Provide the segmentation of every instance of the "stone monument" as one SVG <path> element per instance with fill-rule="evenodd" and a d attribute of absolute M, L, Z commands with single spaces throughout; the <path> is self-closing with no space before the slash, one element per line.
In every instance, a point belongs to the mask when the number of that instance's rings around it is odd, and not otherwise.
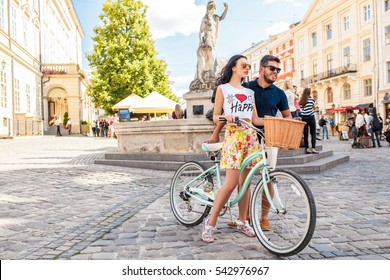
<path fill-rule="evenodd" d="M 137 122 L 115 123 L 115 131 L 118 138 L 118 151 L 122 153 L 155 153 L 166 154 L 166 159 L 170 159 L 170 154 L 188 154 L 201 152 L 201 146 L 203 142 L 209 139 L 214 129 L 214 124 L 205 118 L 205 113 L 212 108 L 211 98 L 216 81 L 216 68 L 215 49 L 218 32 L 219 21 L 224 19 L 228 9 L 228 5 L 224 3 L 225 9 L 221 16 L 215 15 L 216 6 L 214 1 L 208 1 L 206 13 L 202 20 L 199 35 L 199 46 L 197 52 L 197 67 L 194 80 L 189 84 L 190 91 L 183 96 L 187 103 L 187 119 L 143 122 Z"/>
<path fill-rule="evenodd" d="M 204 118 L 207 111 L 212 108 L 212 104 L 210 101 L 216 81 L 216 65 L 215 48 L 218 35 L 218 31 L 219 21 L 222 21 L 226 16 L 228 9 L 227 3 L 224 3 L 225 9 L 221 16 L 215 14 L 216 9 L 216 5 L 214 1 L 208 1 L 206 13 L 201 22 L 199 34 L 199 44 L 197 52 L 197 66 L 194 80 L 191 82 L 189 87 L 190 91 L 183 96 L 187 103 L 187 118 Z"/>

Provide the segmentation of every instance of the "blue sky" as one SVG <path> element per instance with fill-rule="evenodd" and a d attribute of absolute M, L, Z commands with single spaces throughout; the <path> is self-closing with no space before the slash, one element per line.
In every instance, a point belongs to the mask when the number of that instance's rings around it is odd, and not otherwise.
<path fill-rule="evenodd" d="M 193 80 L 196 67 L 196 53 L 198 45 L 198 35 L 201 19 L 205 15 L 207 0 L 142 0 L 148 7 L 148 21 L 159 57 L 165 60 L 168 64 L 168 70 L 170 74 L 170 79 L 174 82 L 172 91 L 179 96 L 188 91 L 189 83 Z M 278 33 L 285 30 L 290 24 L 301 20 L 305 14 L 312 0 L 228 0 L 224 1 L 215 0 L 218 15 L 222 14 L 224 7 L 223 2 L 229 3 L 229 10 L 225 19 L 220 22 L 216 50 L 216 57 L 226 59 L 249 48 L 251 44 L 267 39 L 269 35 Z M 98 15 L 102 13 L 101 8 L 105 0 L 72 0 L 85 34 L 82 44 L 83 53 L 92 51 L 93 43 L 91 39 L 94 35 L 93 27 L 101 24 Z M 83 69 L 90 69 L 84 55 L 83 60 Z"/>

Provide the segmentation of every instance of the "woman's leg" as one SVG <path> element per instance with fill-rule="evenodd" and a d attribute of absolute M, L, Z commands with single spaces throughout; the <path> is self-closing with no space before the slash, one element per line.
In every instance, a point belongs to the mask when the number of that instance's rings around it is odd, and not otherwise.
<path fill-rule="evenodd" d="M 306 124 L 304 128 L 304 144 L 306 149 L 310 148 L 309 147 L 308 140 L 308 135 L 309 125 L 306 120 Z"/>
<path fill-rule="evenodd" d="M 308 119 L 308 124 L 310 128 L 311 141 L 312 149 L 315 149 L 316 145 L 316 124 L 314 116 L 309 120 Z"/>
<path fill-rule="evenodd" d="M 250 187 L 250 182 L 248 186 L 248 187 L 242 199 L 238 202 L 239 214 L 239 215 L 238 219 L 242 221 L 250 220 L 249 219 L 249 206 L 251 194 Z M 246 169 L 240 174 L 239 181 L 239 189 L 240 191 L 244 183 L 250 170 L 251 169 Z"/>
<path fill-rule="evenodd" d="M 226 172 L 226 179 L 224 183 L 217 193 L 208 223 L 210 225 L 214 227 L 216 225 L 219 213 L 224 206 L 228 200 L 231 194 L 234 190 L 239 182 L 239 176 L 240 172 L 239 170 L 227 169 Z"/>

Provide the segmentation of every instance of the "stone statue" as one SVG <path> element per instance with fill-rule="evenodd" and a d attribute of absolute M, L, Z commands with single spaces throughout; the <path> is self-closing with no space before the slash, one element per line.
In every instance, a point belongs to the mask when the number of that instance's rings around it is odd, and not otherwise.
<path fill-rule="evenodd" d="M 228 10 L 228 6 L 227 3 L 224 3 L 225 9 L 221 16 L 214 14 L 216 10 L 216 5 L 214 1 L 210 0 L 207 5 L 206 13 L 202 20 L 199 33 L 199 46 L 197 52 L 197 67 L 196 71 L 195 78 L 190 85 L 190 90 L 209 90 L 213 88 L 215 83 L 215 67 L 214 63 L 215 59 L 214 52 L 218 33 L 218 29 L 219 21 L 222 21 L 225 17 Z"/>

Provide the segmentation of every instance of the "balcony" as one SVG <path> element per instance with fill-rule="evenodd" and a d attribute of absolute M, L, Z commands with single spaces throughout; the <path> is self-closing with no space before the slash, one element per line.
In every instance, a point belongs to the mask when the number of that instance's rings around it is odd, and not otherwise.
<path fill-rule="evenodd" d="M 80 69 L 78 64 L 42 64 L 41 67 L 41 72 L 45 75 L 77 75 L 79 74 L 84 77 L 85 75 L 81 69 Z"/>
<path fill-rule="evenodd" d="M 330 80 L 336 77 L 338 78 L 345 77 L 352 73 L 356 73 L 357 71 L 357 64 L 349 64 L 351 65 L 334 68 L 333 70 L 320 73 L 316 75 L 301 79 L 301 83 L 302 87 L 304 87 L 312 84 L 319 83 L 323 82 L 327 80 Z"/>

